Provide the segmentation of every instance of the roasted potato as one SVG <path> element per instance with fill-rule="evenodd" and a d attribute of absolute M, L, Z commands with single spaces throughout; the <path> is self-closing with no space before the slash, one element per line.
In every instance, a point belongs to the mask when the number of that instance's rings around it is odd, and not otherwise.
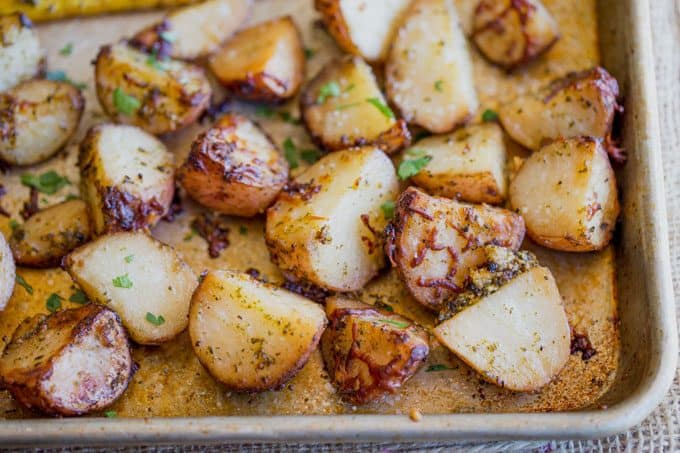
<path fill-rule="evenodd" d="M 160 134 L 175 131 L 195 121 L 209 105 L 211 93 L 211 87 L 203 69 L 197 66 L 187 63 L 146 54 L 132 47 L 124 42 L 102 47 L 95 60 L 95 76 L 97 96 L 105 112 L 116 122 L 135 125 L 151 133 Z"/>
<path fill-rule="evenodd" d="M 58 311 L 45 318 L 41 315 L 20 326 L 0 358 L 0 385 L 10 391 L 14 397 L 25 406 L 53 415 L 79 415 L 98 410 L 110 405 L 123 394 L 135 371 L 135 367 L 126 333 L 117 315 L 102 305 L 89 304 L 78 308 Z"/>
<path fill-rule="evenodd" d="M 331 34 L 342 49 L 351 54 L 358 55 L 371 62 L 379 62 L 386 59 L 390 45 L 394 38 L 396 31 L 411 0 L 387 0 L 377 1 L 355 0 L 314 0 L 315 9 L 320 13 L 327 30 Z"/>
<path fill-rule="evenodd" d="M 5 91 L 23 81 L 33 78 L 43 71 L 45 64 L 45 52 L 40 43 L 38 35 L 33 29 L 30 21 L 23 13 L 13 13 L 0 16 L 0 92 Z"/>
<path fill-rule="evenodd" d="M 422 153 L 432 158 L 423 169 L 411 178 L 411 181 L 431 194 L 473 203 L 485 203 L 498 204 L 503 202 L 507 195 L 507 187 L 505 169 L 507 156 L 501 128 L 495 123 L 484 123 L 463 128 L 447 135 L 426 137 L 414 144 L 410 152 Z M 409 155 L 409 150 L 404 154 Z"/>
<path fill-rule="evenodd" d="M 80 146 L 79 163 L 81 178 L 81 192 L 90 209 L 94 230 L 98 233 L 150 228 L 162 218 L 168 210 L 174 195 L 173 156 L 161 141 L 140 129 L 133 126 L 106 124 L 101 124 L 90 129 Z"/>
<path fill-rule="evenodd" d="M 482 266 L 470 272 L 468 287 L 465 291 L 448 301 L 439 318 L 442 322 L 433 330 L 438 340 L 479 373 L 487 381 L 510 390 L 519 391 L 534 391 L 549 383 L 565 365 L 570 355 L 570 327 L 555 280 L 547 268 L 539 266 L 534 256 L 527 252 L 515 252 L 499 247 L 485 247 L 486 259 Z"/>
<path fill-rule="evenodd" d="M 49 207 L 40 211 L 33 215 L 22 225 L 16 227 L 12 233 L 9 244 L 17 264 L 24 266 L 37 267 L 51 267 L 59 265 L 62 257 L 88 240 L 92 234 L 87 205 L 83 200 L 70 200 Z"/>
<path fill-rule="evenodd" d="M 333 297 L 326 300 L 326 312 L 330 322 L 322 338 L 322 352 L 330 378 L 344 399 L 353 404 L 362 404 L 376 400 L 389 393 L 396 393 L 407 380 L 411 378 L 425 361 L 429 353 L 429 339 L 426 331 L 400 315 L 380 310 L 372 306 L 353 300 L 342 297 Z"/>
<path fill-rule="evenodd" d="M 345 149 L 354 146 L 375 145 L 387 153 L 391 153 L 409 145 L 410 134 L 404 121 L 396 118 L 386 103 L 371 69 L 365 62 L 358 57 L 347 56 L 330 61 L 305 88 L 301 97 L 302 118 L 315 143 L 329 150 Z"/>
<path fill-rule="evenodd" d="M 171 339 L 184 330 L 188 323 L 188 314 L 191 295 L 197 285 L 197 279 L 190 267 L 186 264 L 174 249 L 141 232 L 120 232 L 102 236 L 67 255 L 63 266 L 91 300 L 106 305 L 118 313 L 133 340 L 140 344 L 158 344 Z"/>
<path fill-rule="evenodd" d="M 0 159 L 12 165 L 30 165 L 46 160 L 64 146 L 77 129 L 85 106 L 84 98 L 78 89 L 70 83 L 45 80 L 31 80 L 22 83 L 0 95 Z"/>
<path fill-rule="evenodd" d="M 200 361 L 214 377 L 232 390 L 253 392 L 280 388 L 303 367 L 318 344 L 327 322 L 323 309 L 315 303 L 299 295 L 260 281 L 248 275 L 224 271 L 212 271 L 207 274 L 193 295 L 191 303 L 189 330 L 193 347 Z"/>
<path fill-rule="evenodd" d="M 2 311 L 6 306 L 14 290 L 16 275 L 16 268 L 12 252 L 3 234 L 0 233 L 0 311 Z"/>
<path fill-rule="evenodd" d="M 285 16 L 274 20 L 259 24 L 239 32 L 208 60 L 210 68 L 218 80 L 232 96 L 253 101 L 280 102 L 293 97 L 298 91 L 305 77 L 305 56 L 299 30 L 290 16 Z"/>
<path fill-rule="evenodd" d="M 245 117 L 237 114 L 226 114 L 208 130 L 197 137 L 192 144 L 190 153 L 178 173 L 178 179 L 189 195 L 205 206 L 223 213 L 249 217 L 264 212 L 272 203 L 288 179 L 288 164 L 265 133 L 254 123 Z"/>
<path fill-rule="evenodd" d="M 559 28 L 555 20 L 540 0 L 480 0 L 474 11 L 472 38 L 480 50 L 488 59 L 494 63 L 507 68 L 512 68 L 530 61 L 536 58 L 551 47 L 559 38 Z"/>
<path fill-rule="evenodd" d="M 577 252 L 600 250 L 611 241 L 619 211 L 619 206 L 615 176 L 606 152 L 599 140 L 585 137 L 560 139 L 532 154 L 524 163 L 510 185 L 510 200 L 512 207 L 525 219 L 527 233 L 532 240 L 546 247 L 559 250 Z"/>
<path fill-rule="evenodd" d="M 311 166 L 283 190 L 277 201 L 267 212 L 265 237 L 272 259 L 290 279 L 307 281 L 323 288 L 340 291 L 352 291 L 361 289 L 385 264 L 382 248 L 384 227 L 386 222 L 381 207 L 385 202 L 395 199 L 398 193 L 398 182 L 392 162 L 384 153 L 373 146 L 336 152 L 326 156 Z"/>
<path fill-rule="evenodd" d="M 407 122 L 415 124 L 435 133 L 447 132 L 470 119 L 478 108 L 478 101 L 473 80 L 472 65 L 465 36 L 461 28 L 456 10 L 451 0 L 414 0 L 401 27 L 397 33 L 386 63 L 386 88 L 387 96 Z"/>
<path fill-rule="evenodd" d="M 516 249 L 522 244 L 525 231 L 524 222 L 520 216 L 508 210 L 481 205 L 470 205 L 443 198 L 429 196 L 416 188 L 410 187 L 402 193 L 397 202 L 394 221 L 388 228 L 387 252 L 400 277 L 414 298 L 429 309 L 439 310 L 443 302 L 462 290 L 470 269 L 476 266 L 483 258 L 482 245 L 493 244 Z"/>

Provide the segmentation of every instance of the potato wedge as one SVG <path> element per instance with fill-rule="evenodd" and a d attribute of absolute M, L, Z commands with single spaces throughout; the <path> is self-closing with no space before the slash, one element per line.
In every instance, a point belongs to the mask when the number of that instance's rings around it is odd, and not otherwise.
<path fill-rule="evenodd" d="M 392 162 L 384 153 L 373 146 L 333 153 L 324 157 L 310 167 L 285 188 L 277 201 L 267 212 L 265 237 L 272 259 L 289 279 L 310 282 L 323 288 L 340 291 L 352 291 L 361 289 L 385 264 L 382 248 L 384 227 L 386 222 L 380 206 L 387 201 L 395 199 L 398 192 L 398 182 Z"/>
<path fill-rule="evenodd" d="M 410 152 L 406 150 L 406 155 L 416 152 L 432 157 L 427 165 L 418 173 L 411 177 L 411 181 L 431 194 L 473 203 L 501 204 L 507 196 L 507 186 L 505 169 L 507 157 L 501 128 L 495 123 L 484 123 L 459 129 L 452 133 L 441 136 L 433 136 L 422 139 L 413 145 Z"/>
<path fill-rule="evenodd" d="M 326 312 L 330 322 L 322 338 L 322 352 L 331 380 L 345 400 L 353 404 L 363 404 L 380 399 L 384 395 L 397 392 L 417 371 L 425 361 L 429 353 L 429 338 L 426 331 L 402 316 L 380 310 L 364 303 L 342 297 L 332 297 L 326 300 Z"/>
<path fill-rule="evenodd" d="M 65 145 L 77 129 L 85 106 L 85 101 L 80 91 L 70 83 L 45 80 L 30 80 L 20 84 L 0 95 L 0 159 L 12 165 L 32 165 L 47 159 L 53 155 Z"/>
<path fill-rule="evenodd" d="M 234 215 L 249 217 L 262 213 L 269 207 L 288 180 L 288 164 L 265 133 L 254 123 L 244 116 L 237 114 L 227 114 L 219 119 L 210 129 L 197 137 L 192 144 L 191 151 L 178 173 L 178 179 L 189 195 L 203 205 L 223 213 Z"/>
<path fill-rule="evenodd" d="M 404 191 L 398 199 L 393 223 L 388 229 L 387 252 L 400 277 L 413 297 L 419 302 L 430 309 L 439 310 L 444 301 L 454 296 L 462 290 L 470 269 L 478 265 L 483 258 L 482 245 L 493 244 L 516 249 L 522 244 L 525 231 L 524 222 L 520 216 L 508 210 L 481 205 L 471 205 L 444 198 L 430 196 L 416 188 L 410 187 Z"/>
<path fill-rule="evenodd" d="M 394 38 L 396 31 L 411 0 L 387 0 L 377 1 L 355 0 L 315 0 L 315 9 L 320 13 L 326 28 L 342 49 L 351 54 L 358 55 L 371 62 L 380 62 L 386 59 L 390 45 Z"/>
<path fill-rule="evenodd" d="M 120 232 L 102 236 L 67 255 L 64 261 L 64 267 L 87 295 L 89 299 L 105 305 L 117 312 L 133 340 L 140 344 L 157 344 L 170 340 L 185 329 L 188 323 L 188 314 L 191 295 L 197 285 L 197 279 L 190 267 L 186 264 L 174 249 L 141 232 Z"/>
<path fill-rule="evenodd" d="M 312 301 L 273 285 L 262 282 L 246 274 L 223 271 L 211 271 L 205 277 L 194 293 L 191 304 L 189 331 L 194 349 L 200 361 L 215 378 L 231 389 L 253 392 L 280 388 L 303 367 L 316 347 L 326 326 L 327 322 L 323 309 Z"/>
<path fill-rule="evenodd" d="M 212 91 L 208 80 L 202 68 L 191 64 L 169 59 L 157 59 L 122 42 L 117 44 L 104 46 L 100 50 L 95 61 L 95 76 L 97 96 L 105 112 L 116 122 L 135 125 L 153 134 L 160 134 L 175 131 L 195 121 L 208 106 Z"/>
<path fill-rule="evenodd" d="M 330 61 L 305 88 L 301 97 L 301 106 L 302 118 L 313 140 L 320 146 L 330 150 L 337 150 L 356 146 L 375 145 L 387 153 L 392 153 L 408 145 L 410 141 L 410 134 L 403 120 L 395 118 L 394 114 L 387 105 L 371 69 L 365 62 L 358 57 L 349 56 Z"/>
<path fill-rule="evenodd" d="M 46 54 L 40 43 L 38 35 L 32 27 L 30 20 L 23 13 L 13 13 L 0 16 L 0 92 L 5 91 L 23 81 L 33 78 L 43 71 L 45 64 Z"/>
<path fill-rule="evenodd" d="M 16 268 L 12 252 L 3 234 L 0 233 L 0 312 L 4 309 L 12 295 L 14 289 L 16 276 Z"/>
<path fill-rule="evenodd" d="M 540 0 L 481 0 L 474 11 L 472 38 L 480 50 L 490 61 L 503 67 L 510 68 L 529 62 L 548 50 L 560 37 L 558 24 Z"/>
<path fill-rule="evenodd" d="M 10 391 L 14 397 L 25 406 L 53 415 L 80 415 L 105 408 L 119 398 L 125 390 L 136 369 L 127 336 L 118 316 L 112 311 L 100 305 L 90 304 L 78 308 L 62 310 L 45 317 L 41 316 L 18 328 L 23 332 L 17 332 L 0 357 L 0 385 Z"/>
<path fill-rule="evenodd" d="M 299 30 L 290 16 L 287 16 L 259 24 L 239 32 L 208 60 L 210 68 L 223 87 L 233 96 L 251 101 L 280 102 L 293 97 L 298 91 L 305 77 L 305 56 Z"/>
<path fill-rule="evenodd" d="M 407 122 L 419 125 L 434 133 L 444 133 L 469 120 L 478 108 L 478 101 L 472 73 L 472 63 L 465 38 L 452 0 L 415 0 L 408 11 L 406 19 L 398 32 L 390 50 L 385 69 L 387 96 Z"/>
<path fill-rule="evenodd" d="M 140 129 L 133 126 L 106 124 L 101 124 L 90 129 L 80 146 L 79 163 L 81 178 L 81 191 L 83 198 L 89 206 L 95 232 L 97 233 L 150 228 L 162 218 L 168 210 L 174 195 L 173 156 L 161 141 Z"/>
<path fill-rule="evenodd" d="M 525 218 L 527 233 L 532 240 L 546 247 L 559 250 L 577 252 L 600 250 L 611 241 L 619 211 L 619 206 L 615 176 L 606 152 L 599 140 L 585 137 L 558 140 L 531 155 L 524 163 L 510 185 L 510 201 L 513 208 Z"/>

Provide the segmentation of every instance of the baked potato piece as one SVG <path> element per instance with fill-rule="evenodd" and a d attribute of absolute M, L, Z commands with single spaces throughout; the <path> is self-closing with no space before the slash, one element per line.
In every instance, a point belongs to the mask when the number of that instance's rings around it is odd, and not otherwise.
<path fill-rule="evenodd" d="M 380 207 L 385 203 L 396 198 L 399 185 L 392 162 L 384 153 L 373 146 L 341 151 L 327 155 L 307 169 L 282 191 L 277 201 L 267 212 L 265 237 L 273 261 L 289 279 L 306 281 L 323 288 L 339 291 L 352 291 L 361 289 L 385 264 L 383 251 L 383 231 L 386 221 Z"/>
<path fill-rule="evenodd" d="M 408 145 L 410 141 L 410 134 L 406 126 L 406 122 L 397 118 L 387 105 L 371 69 L 360 57 L 347 56 L 330 61 L 309 83 L 304 90 L 301 97 L 301 106 L 302 118 L 312 138 L 318 145 L 332 151 L 356 146 L 375 145 L 387 153 L 392 153 Z"/>
<path fill-rule="evenodd" d="M 211 271 L 205 277 L 193 295 L 191 304 L 189 330 L 193 347 L 200 361 L 215 378 L 233 390 L 254 392 L 280 388 L 303 367 L 316 347 L 327 324 L 326 316 L 320 306 L 308 299 L 273 285 L 258 280 L 246 274 L 223 271 Z"/>
<path fill-rule="evenodd" d="M 138 344 L 158 344 L 171 339 L 184 330 L 188 323 L 188 313 L 191 296 L 197 285 L 197 279 L 190 267 L 186 264 L 174 249 L 141 232 L 120 232 L 102 236 L 70 253 L 64 260 L 64 267 L 91 300 L 105 305 L 117 312 L 131 337 Z"/>
<path fill-rule="evenodd" d="M 315 0 L 314 7 L 319 12 L 328 31 L 342 49 L 351 54 L 358 55 L 371 62 L 380 62 L 386 59 L 390 45 L 394 38 L 396 31 L 411 0 L 387 0 L 377 1 L 355 0 Z"/>
<path fill-rule="evenodd" d="M 209 67 L 223 87 L 233 96 L 251 101 L 280 102 L 293 97 L 298 91 L 305 77 L 305 56 L 299 30 L 290 16 L 287 16 L 259 24 L 239 32 L 209 59 Z"/>
<path fill-rule="evenodd" d="M 415 175 L 411 177 L 411 181 L 431 194 L 473 203 L 501 204 L 507 196 L 507 187 L 505 169 L 507 157 L 501 128 L 495 123 L 485 123 L 459 129 L 452 133 L 445 135 L 427 137 L 414 144 L 405 154 L 422 153 L 431 158 L 425 167 Z"/>
<path fill-rule="evenodd" d="M 488 382 L 515 391 L 535 391 L 550 382 L 566 364 L 570 354 L 570 328 L 557 285 L 549 269 L 540 266 L 533 255 L 527 251 L 515 252 L 499 247 L 485 247 L 486 259 L 482 266 L 470 272 L 467 290 L 450 300 L 439 317 L 440 323 L 433 332 L 439 341 L 479 373 Z"/>
<path fill-rule="evenodd" d="M 254 123 L 242 115 L 230 113 L 222 117 L 208 130 L 197 137 L 192 144 L 190 153 L 178 173 L 178 179 L 189 195 L 203 205 L 226 214 L 250 217 L 263 212 L 269 207 L 288 180 L 288 164 L 266 134 Z"/>
<path fill-rule="evenodd" d="M 548 50 L 560 37 L 558 24 L 540 0 L 480 0 L 474 11 L 472 38 L 482 53 L 492 62 L 503 67 L 510 68 L 529 62 Z"/>
<path fill-rule="evenodd" d="M 134 126 L 107 124 L 101 124 L 91 128 L 80 146 L 79 163 L 81 178 L 81 192 L 84 200 L 89 207 L 95 233 L 146 229 L 154 225 L 166 214 L 172 201 L 174 192 L 173 157 L 162 142 L 155 137 Z"/>
<path fill-rule="evenodd" d="M 512 207 L 525 219 L 527 233 L 532 240 L 546 247 L 563 251 L 582 252 L 602 249 L 611 241 L 619 211 L 619 206 L 615 176 L 606 152 L 599 140 L 585 137 L 558 140 L 534 153 L 525 161 L 510 185 L 510 200 Z"/>
<path fill-rule="evenodd" d="M 135 371 L 135 367 L 126 333 L 117 315 L 102 305 L 88 304 L 78 308 L 58 311 L 45 318 L 43 314 L 20 327 L 0 357 L 0 385 L 10 391 L 14 398 L 27 407 L 39 410 L 48 414 L 65 416 L 80 415 L 105 408 L 110 405 L 122 395 Z"/>
<path fill-rule="evenodd" d="M 91 229 L 87 204 L 81 200 L 70 200 L 49 207 L 40 211 L 33 215 L 22 225 L 17 226 L 13 231 L 9 243 L 16 263 L 23 266 L 36 267 L 51 267 L 58 266 L 63 256 L 84 243 L 91 237 Z"/>
<path fill-rule="evenodd" d="M 27 17 L 20 12 L 0 16 L 0 91 L 5 91 L 21 82 L 37 76 L 44 69 L 46 55 L 41 46 L 38 35 Z"/>
<path fill-rule="evenodd" d="M 326 312 L 330 322 L 322 338 L 322 352 L 330 378 L 344 399 L 353 404 L 364 404 L 381 398 L 386 394 L 395 393 L 413 376 L 425 361 L 429 353 L 429 338 L 426 331 L 402 316 L 381 310 L 364 303 L 342 297 L 332 297 L 326 300 Z"/>
<path fill-rule="evenodd" d="M 406 19 L 399 29 L 390 51 L 385 70 L 387 96 L 407 122 L 418 125 L 434 133 L 448 132 L 472 117 L 479 105 L 473 79 L 472 64 L 465 36 L 459 23 L 459 19 L 452 0 L 415 0 L 408 11 Z"/>
<path fill-rule="evenodd" d="M 177 130 L 195 121 L 208 106 L 212 91 L 208 80 L 202 68 L 191 64 L 146 54 L 132 47 L 124 42 L 102 47 L 95 60 L 95 76 L 97 96 L 104 110 L 115 122 L 135 125 L 153 134 L 161 134 Z"/>
<path fill-rule="evenodd" d="M 0 233 L 0 311 L 2 311 L 6 306 L 14 290 L 16 275 L 16 268 L 12 252 L 3 234 Z"/>
<path fill-rule="evenodd" d="M 408 187 L 397 200 L 394 220 L 388 229 L 387 253 L 398 274 L 413 297 L 427 308 L 439 310 L 443 302 L 462 291 L 470 269 L 478 265 L 484 257 L 481 247 L 489 243 L 518 250 L 523 240 L 525 229 L 522 217 L 510 211 L 485 205 L 471 205 L 444 198 L 430 196 L 416 188 Z"/>

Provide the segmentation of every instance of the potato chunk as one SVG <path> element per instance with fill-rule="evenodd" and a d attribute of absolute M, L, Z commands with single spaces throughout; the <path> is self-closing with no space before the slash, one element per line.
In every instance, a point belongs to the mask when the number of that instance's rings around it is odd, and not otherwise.
<path fill-rule="evenodd" d="M 16 275 L 16 269 L 14 259 L 10 248 L 3 234 L 0 233 L 0 311 L 2 311 L 6 306 L 14 290 Z"/>
<path fill-rule="evenodd" d="M 524 217 L 528 234 L 531 239 L 546 247 L 559 250 L 579 252 L 603 249 L 612 238 L 619 212 L 619 206 L 615 176 L 607 155 L 600 141 L 590 138 L 582 137 L 558 140 L 531 155 L 524 163 L 510 185 L 510 201 L 513 208 Z"/>
<path fill-rule="evenodd" d="M 340 297 L 333 297 L 326 300 L 326 310 L 330 323 L 322 338 L 322 352 L 331 380 L 345 400 L 355 404 L 362 404 L 379 399 L 386 394 L 395 393 L 413 376 L 425 361 L 429 353 L 429 339 L 426 331 L 402 316 L 377 309 L 372 306 L 353 300 Z"/>
<path fill-rule="evenodd" d="M 374 146 L 337 152 L 324 157 L 309 168 L 284 189 L 276 203 L 267 211 L 266 230 L 266 240 L 273 260 L 288 277 L 294 280 L 300 279 L 328 289 L 340 291 L 352 291 L 361 289 L 385 264 L 382 248 L 383 240 L 382 232 L 386 222 L 380 205 L 397 197 L 398 183 L 392 161 Z"/>
<path fill-rule="evenodd" d="M 431 194 L 473 203 L 485 203 L 498 204 L 503 202 L 507 195 L 507 187 L 505 169 L 507 156 L 501 128 L 496 123 L 484 123 L 463 128 L 447 135 L 427 137 L 414 144 L 411 148 L 432 158 L 425 167 L 410 179 Z"/>
<path fill-rule="evenodd" d="M 135 125 L 153 134 L 160 134 L 175 131 L 195 121 L 209 104 L 212 91 L 208 80 L 202 68 L 191 64 L 169 59 L 157 59 L 130 46 L 124 42 L 102 47 L 97 56 L 95 63 L 95 75 L 97 96 L 105 112 L 116 122 Z"/>
<path fill-rule="evenodd" d="M 20 12 L 0 17 L 0 91 L 5 91 L 21 82 L 34 77 L 43 70 L 45 63 L 45 52 L 41 47 L 38 35 L 32 27 L 30 20 Z"/>
<path fill-rule="evenodd" d="M 218 80 L 232 96 L 254 101 L 277 102 L 291 98 L 296 94 L 304 80 L 305 70 L 305 57 L 299 30 L 290 15 L 260 24 L 239 32 L 211 57 L 209 65 Z"/>
<path fill-rule="evenodd" d="M 393 225 L 388 228 L 388 254 L 400 277 L 413 297 L 426 307 L 438 310 L 444 301 L 462 291 L 469 269 L 477 265 L 484 256 L 480 247 L 489 244 L 494 244 L 516 249 L 521 245 L 525 231 L 524 222 L 520 216 L 508 210 L 481 205 L 470 205 L 443 198 L 430 196 L 411 186 L 398 198 Z"/>
<path fill-rule="evenodd" d="M 394 114 L 387 105 L 371 69 L 364 61 L 357 57 L 348 56 L 343 58 L 331 60 L 306 87 L 301 96 L 301 105 L 302 117 L 310 134 L 316 143 L 329 150 L 345 149 L 354 146 L 375 145 L 387 153 L 395 152 L 410 143 L 410 134 L 403 120 L 395 118 Z"/>
<path fill-rule="evenodd" d="M 70 83 L 45 80 L 31 80 L 20 84 L 0 95 L 0 159 L 12 165 L 31 165 L 49 158 L 64 146 L 77 129 L 85 106 L 85 101 L 79 90 Z"/>
<path fill-rule="evenodd" d="M 65 258 L 64 267 L 91 300 L 107 305 L 119 314 L 132 339 L 141 344 L 158 344 L 171 339 L 185 329 L 188 323 L 188 313 L 191 296 L 197 284 L 197 280 L 192 270 L 172 248 L 141 232 L 121 232 L 103 236 L 75 250 Z"/>
<path fill-rule="evenodd" d="M 193 295 L 191 305 L 189 331 L 194 349 L 200 361 L 216 379 L 232 389 L 240 391 L 260 391 L 280 388 L 303 367 L 318 344 L 327 322 L 323 309 L 315 303 L 296 294 L 258 280 L 248 275 L 224 271 L 213 271 L 208 273 Z"/>
<path fill-rule="evenodd" d="M 550 48 L 559 38 L 559 29 L 555 20 L 540 0 L 481 0 L 474 11 L 472 36 L 476 44 L 481 51 L 490 61 L 504 67 L 511 68 L 531 61 Z"/>
<path fill-rule="evenodd" d="M 406 19 L 397 34 L 386 64 L 386 82 L 387 96 L 396 106 L 406 121 L 423 127 L 435 133 L 442 133 L 450 131 L 456 126 L 467 121 L 479 107 L 473 79 L 471 58 L 468 51 L 466 39 L 461 28 L 456 10 L 451 0 L 415 0 L 412 4 Z"/>
<path fill-rule="evenodd" d="M 135 371 L 135 366 L 126 334 L 118 316 L 112 311 L 100 305 L 89 304 L 82 307 L 59 311 L 45 318 L 41 316 L 20 326 L 0 358 L 0 384 L 11 392 L 14 397 L 25 406 L 53 415 L 80 415 L 107 407 L 122 395 Z"/>
<path fill-rule="evenodd" d="M 88 203 L 95 231 L 97 233 L 150 228 L 162 218 L 168 210 L 174 193 L 173 162 L 173 155 L 168 152 L 164 144 L 153 136 L 133 126 L 102 124 L 90 129 L 80 147 L 79 163 L 81 176 L 81 190 L 84 200 Z"/>

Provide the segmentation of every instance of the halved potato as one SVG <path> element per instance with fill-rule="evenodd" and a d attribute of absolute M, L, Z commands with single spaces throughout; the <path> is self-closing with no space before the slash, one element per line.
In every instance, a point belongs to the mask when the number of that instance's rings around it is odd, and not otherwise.
<path fill-rule="evenodd" d="M 231 95 L 248 100 L 270 102 L 278 102 L 291 98 L 296 94 L 304 80 L 305 70 L 305 56 L 299 30 L 290 16 L 287 16 L 259 24 L 239 32 L 210 58 L 209 65 L 218 80 Z"/>
<path fill-rule="evenodd" d="M 38 267 L 48 267 L 57 266 L 60 262 L 62 257 L 88 240 L 92 234 L 87 204 L 81 200 L 70 200 L 49 207 L 40 211 L 33 215 L 23 224 L 14 229 L 10 238 L 10 245 L 17 264 L 25 266 Z"/>
<path fill-rule="evenodd" d="M 188 314 L 191 295 L 197 285 L 197 279 L 190 267 L 186 264 L 174 249 L 141 232 L 121 232 L 102 236 L 67 255 L 63 266 L 91 300 L 106 305 L 117 312 L 133 340 L 140 344 L 158 344 L 171 339 L 184 330 L 188 323 Z"/>
<path fill-rule="evenodd" d="M 205 277 L 194 293 L 191 304 L 189 331 L 193 347 L 200 361 L 216 379 L 232 389 L 240 391 L 260 391 L 280 388 L 303 367 L 318 344 L 327 322 L 323 309 L 315 303 L 298 295 L 273 285 L 262 282 L 246 274 L 223 271 L 211 271 Z"/>
<path fill-rule="evenodd" d="M 254 123 L 242 115 L 231 113 L 222 117 L 207 131 L 198 136 L 194 141 L 187 159 L 179 170 L 178 179 L 189 195 L 205 206 L 223 213 L 249 217 L 264 212 L 272 203 L 288 179 L 288 164 L 265 133 Z"/>
<path fill-rule="evenodd" d="M 479 264 L 484 257 L 481 247 L 488 244 L 494 244 L 516 249 L 521 245 L 525 231 L 524 222 L 520 216 L 510 211 L 485 205 L 471 205 L 444 198 L 430 196 L 415 188 L 411 187 L 404 191 L 397 201 L 393 225 L 388 230 L 388 254 L 400 277 L 414 298 L 428 308 L 439 310 L 443 302 L 462 291 L 470 269 Z"/>
<path fill-rule="evenodd" d="M 22 83 L 0 95 L 0 159 L 12 165 L 31 165 L 45 160 L 62 148 L 77 129 L 85 106 L 84 98 L 78 89 L 70 83 L 45 80 L 31 80 Z"/>
<path fill-rule="evenodd" d="M 114 231 L 144 229 L 149 228 L 159 221 L 169 209 L 174 194 L 173 156 L 161 141 L 140 129 L 133 126 L 106 124 L 101 124 L 90 129 L 80 146 L 79 163 L 81 178 L 81 191 L 83 198 L 89 206 L 94 229 L 97 234 Z"/>
<path fill-rule="evenodd" d="M 472 37 L 480 50 L 489 60 L 499 65 L 510 68 L 523 64 L 536 58 L 551 47 L 559 38 L 559 28 L 555 20 L 540 0 L 480 0 L 474 12 Z"/>
<path fill-rule="evenodd" d="M 3 234 L 0 233 L 0 312 L 4 309 L 12 295 L 14 289 L 16 276 L 16 269 L 14 259 L 10 248 Z"/>
<path fill-rule="evenodd" d="M 315 9 L 319 12 L 328 31 L 342 49 L 349 53 L 361 56 L 370 62 L 379 62 L 385 60 L 397 29 L 411 0 L 385 0 L 377 1 L 355 0 L 315 0 Z"/>
<path fill-rule="evenodd" d="M 503 202 L 507 195 L 507 187 L 505 169 L 507 156 L 501 128 L 495 123 L 484 123 L 463 128 L 447 135 L 426 137 L 412 146 L 410 153 L 422 153 L 432 158 L 420 172 L 411 177 L 411 181 L 431 194 L 473 203 L 485 203 L 498 204 Z M 405 153 L 410 154 L 408 149 Z"/>
<path fill-rule="evenodd" d="M 212 90 L 209 82 L 202 68 L 191 64 L 175 60 L 156 58 L 131 47 L 125 41 L 117 44 L 104 46 L 100 49 L 95 62 L 95 75 L 97 96 L 105 112 L 116 122 L 135 125 L 155 134 L 160 134 L 174 131 L 194 122 L 209 105 Z"/>
<path fill-rule="evenodd" d="M 408 319 L 396 314 L 380 310 L 364 303 L 342 297 L 332 297 L 326 300 L 326 313 L 331 323 L 322 336 L 322 352 L 331 380 L 343 398 L 354 404 L 362 404 L 379 399 L 386 394 L 397 392 L 407 380 L 413 376 L 425 361 L 429 353 L 429 338 L 427 332 Z"/>
<path fill-rule="evenodd" d="M 383 97 L 371 68 L 360 57 L 347 56 L 330 61 L 309 83 L 304 90 L 301 97 L 301 106 L 302 118 L 311 136 L 316 143 L 329 150 L 345 149 L 354 146 L 375 145 L 387 153 L 395 152 L 410 143 L 410 134 L 404 121 L 396 118 Z"/>
<path fill-rule="evenodd" d="M 324 288 L 340 291 L 352 291 L 361 289 L 385 264 L 382 248 L 384 229 L 386 221 L 380 207 L 386 202 L 396 198 L 399 184 L 391 160 L 382 152 L 373 146 L 333 153 L 324 157 L 310 167 L 285 188 L 274 205 L 267 211 L 266 228 L 266 239 L 272 259 L 290 279 L 307 281 Z"/>
<path fill-rule="evenodd" d="M 525 161 L 510 185 L 510 201 L 513 208 L 524 217 L 528 234 L 531 239 L 545 247 L 567 251 L 590 251 L 603 249 L 612 238 L 619 212 L 619 207 L 615 175 L 606 152 L 599 140 L 585 137 L 558 140 L 534 153 Z"/>
<path fill-rule="evenodd" d="M 466 39 L 461 28 L 456 10 L 451 0 L 415 0 L 408 11 L 406 19 L 400 28 L 392 45 L 385 68 L 387 97 L 394 103 L 406 121 L 421 126 L 434 133 L 447 132 L 470 119 L 479 106 L 473 79 L 471 58 L 468 51 Z"/>
<path fill-rule="evenodd" d="M 32 27 L 30 20 L 20 12 L 7 15 L 0 16 L 0 91 L 4 91 L 23 81 L 33 78 L 43 70 L 45 63 L 45 52 L 40 43 L 38 35 Z"/>

